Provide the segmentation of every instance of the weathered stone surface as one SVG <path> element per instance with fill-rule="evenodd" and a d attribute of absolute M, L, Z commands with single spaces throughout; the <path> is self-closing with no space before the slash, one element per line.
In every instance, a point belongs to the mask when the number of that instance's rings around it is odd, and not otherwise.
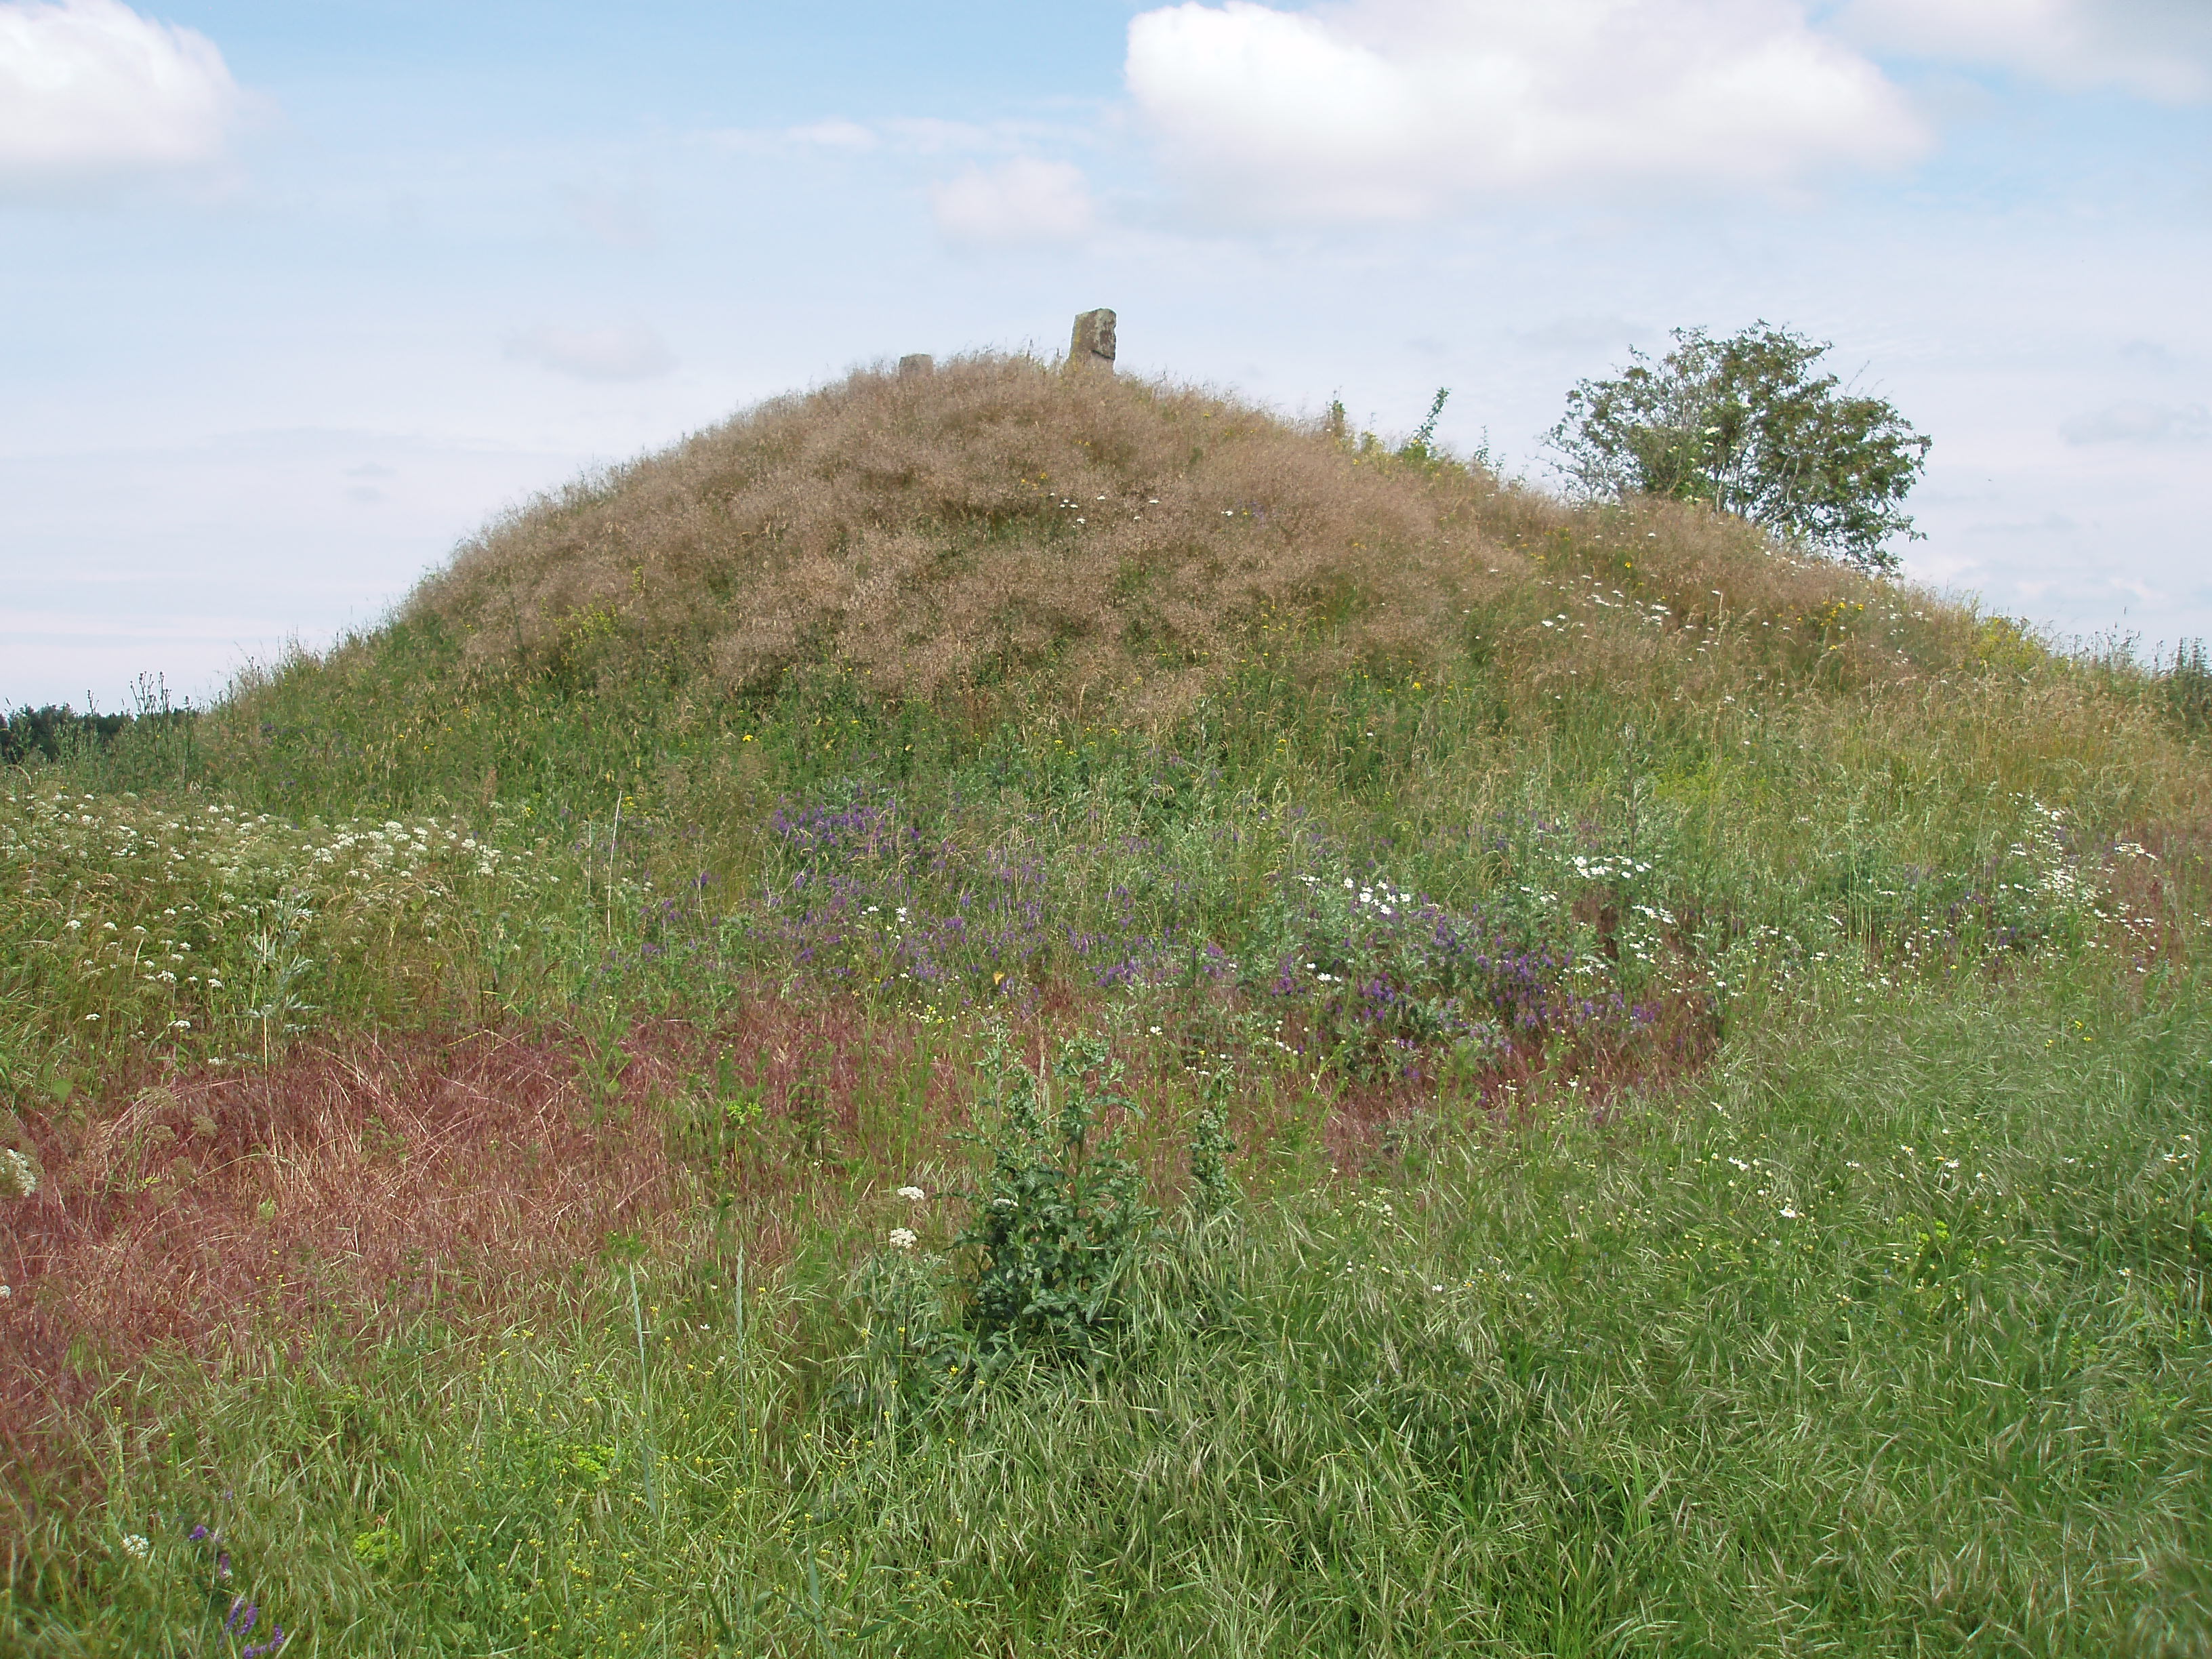
<path fill-rule="evenodd" d="M 897 372 L 900 377 L 927 376 L 933 374 L 933 357 L 928 354 L 910 354 L 900 357 Z"/>
<path fill-rule="evenodd" d="M 1075 319 L 1067 365 L 1071 368 L 1098 368 L 1112 373 L 1116 352 L 1116 313 L 1110 309 L 1100 308 L 1081 313 Z"/>

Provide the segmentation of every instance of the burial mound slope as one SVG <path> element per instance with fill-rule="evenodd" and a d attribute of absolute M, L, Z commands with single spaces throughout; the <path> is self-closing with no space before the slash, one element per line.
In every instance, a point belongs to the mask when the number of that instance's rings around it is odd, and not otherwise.
<path fill-rule="evenodd" d="M 476 673 L 596 678 L 648 665 L 738 694 L 769 689 L 798 668 L 833 665 L 879 696 L 903 700 L 1011 682 L 1091 712 L 1171 715 L 1267 641 L 1313 671 L 1357 665 L 1414 673 L 1516 621 L 1534 630 L 1567 562 L 1589 568 L 1643 607 L 1603 653 L 1645 659 L 1684 623 L 1697 629 L 1730 612 L 1801 625 L 1802 646 L 1888 591 L 1841 567 L 1794 558 L 1743 522 L 1668 507 L 1577 510 L 1475 465 L 1337 435 L 1208 391 L 1103 374 L 1066 374 L 1034 359 L 977 355 L 918 377 L 864 370 L 834 386 L 771 401 L 663 452 L 583 480 L 507 514 L 471 539 L 408 600 L 401 620 L 445 633 Z"/>

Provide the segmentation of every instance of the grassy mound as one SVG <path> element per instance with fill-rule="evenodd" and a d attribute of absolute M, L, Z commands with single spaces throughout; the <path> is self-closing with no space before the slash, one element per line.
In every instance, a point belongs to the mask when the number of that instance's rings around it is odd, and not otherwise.
<path fill-rule="evenodd" d="M 1528 582 L 1528 553 L 1578 526 L 1547 502 L 1482 471 L 1338 440 L 1215 394 L 1123 378 L 1063 373 L 1027 358 L 969 357 L 921 378 L 864 373 L 817 392 L 775 400 L 670 450 L 577 484 L 506 517 L 471 540 L 409 600 L 404 620 L 442 628 L 475 671 L 623 678 L 649 661 L 734 693 L 773 686 L 794 671 L 834 665 L 881 697 L 921 698 L 1012 678 L 1078 706 L 1141 714 L 1178 712 L 1243 655 L 1288 632 L 1372 667 L 1419 668 L 1456 654 L 1472 617 Z M 1781 564 L 1755 536 L 1661 516 L 1637 536 L 1668 548 L 1622 546 L 1624 575 L 1638 551 L 1676 613 L 1691 619 L 1726 606 L 1802 619 L 1863 607 L 1872 590 L 1828 565 Z M 1685 582 L 1726 577 L 1727 586 L 1687 592 Z"/>
<path fill-rule="evenodd" d="M 1968 606 L 1786 553 L 1738 522 L 1652 503 L 1575 508 L 1449 458 L 1334 439 L 1214 395 L 978 357 L 920 381 L 860 374 L 528 507 L 475 537 L 381 629 L 245 678 L 216 708 L 94 732 L 39 716 L 0 800 L 0 1438 L 9 1455 L 0 1649 L 43 1654 L 290 1653 L 914 1652 L 2200 1654 L 2212 1638 L 2212 1206 L 2203 929 L 2212 831 L 2201 655 L 2164 672 L 2054 650 Z"/>
<path fill-rule="evenodd" d="M 882 695 L 921 697 L 1048 665 L 1064 691 L 1106 703 L 1160 672 L 1221 658 L 1267 616 L 1325 614 L 1350 621 L 1349 639 L 1375 650 L 1435 645 L 1466 571 L 1447 554 L 1444 527 L 1458 503 L 1410 471 L 1391 477 L 1337 445 L 1223 398 L 1109 376 L 1064 374 L 1030 359 L 969 358 L 921 379 L 866 373 L 816 393 L 777 400 L 681 445 L 534 504 L 479 535 L 410 602 L 410 619 L 434 619 L 461 637 L 471 665 L 588 673 L 629 671 L 641 656 L 675 660 L 732 690 L 770 685 L 796 668 L 835 662 Z"/>

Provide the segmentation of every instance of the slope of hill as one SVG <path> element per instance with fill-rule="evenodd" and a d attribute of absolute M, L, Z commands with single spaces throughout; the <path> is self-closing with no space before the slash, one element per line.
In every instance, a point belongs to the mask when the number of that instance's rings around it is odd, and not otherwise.
<path fill-rule="evenodd" d="M 1963 604 L 1789 555 L 1740 523 L 1649 502 L 1576 509 L 1471 465 L 1298 426 L 1222 395 L 979 356 L 920 380 L 862 372 L 521 508 L 472 538 L 379 629 L 245 678 L 216 708 L 45 749 L 0 794 L 0 1280 L 10 1545 L 0 1646 L 51 1653 L 247 1650 L 412 1652 L 2195 1652 L 2212 1638 L 2212 1329 L 2208 1329 L 2212 1019 L 2200 945 L 2212 794 L 2193 680 L 2051 649 Z"/>

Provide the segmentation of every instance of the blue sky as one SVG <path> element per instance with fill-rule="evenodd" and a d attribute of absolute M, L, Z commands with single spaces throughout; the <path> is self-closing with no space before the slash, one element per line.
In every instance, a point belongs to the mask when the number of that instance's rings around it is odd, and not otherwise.
<path fill-rule="evenodd" d="M 1836 342 L 1833 368 L 1891 399 L 1935 441 L 1907 572 L 2067 635 L 2212 635 L 2212 541 L 2199 483 L 2212 456 L 2212 8 L 2200 0 L 1412 0 L 938 5 L 252 3 L 0 1 L 0 702 L 119 702 L 138 673 L 204 698 L 242 663 L 372 623 L 472 529 L 536 491 L 706 426 L 749 402 L 904 351 L 1060 346 L 1076 310 L 1117 308 L 1124 368 L 1232 386 L 1292 412 L 1342 396 L 1357 417 L 1401 433 L 1449 385 L 1443 434 L 1539 478 L 1566 388 L 1687 324 L 1729 331 L 1763 317 Z"/>

